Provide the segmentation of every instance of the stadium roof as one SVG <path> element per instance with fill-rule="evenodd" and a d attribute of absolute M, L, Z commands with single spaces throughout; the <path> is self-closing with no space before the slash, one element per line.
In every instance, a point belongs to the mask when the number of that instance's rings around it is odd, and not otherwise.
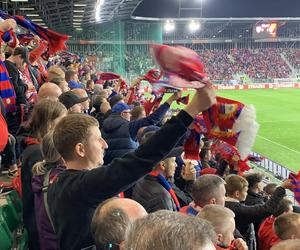
<path fill-rule="evenodd" d="M 20 2 L 20 0 L 6 0 L 0 2 L 0 8 L 4 10 L 8 10 L 10 14 L 23 15 L 36 22 L 57 31 L 69 34 L 77 28 L 86 28 L 96 23 L 95 15 L 96 1 L 103 1 L 100 14 L 100 22 L 106 22 L 114 20 L 122 20 L 131 18 L 138 19 L 158 20 L 162 18 L 206 18 L 211 19 L 238 18 L 277 17 L 285 18 L 289 17 L 293 19 L 298 18 L 300 21 L 300 1 L 298 0 L 237 0 L 139 0 L 27 0 L 27 2 Z"/>
<path fill-rule="evenodd" d="M 9 14 L 13 14 L 25 16 L 33 20 L 40 20 L 36 22 L 59 32 L 69 33 L 74 30 L 76 26 L 84 28 L 85 26 L 96 23 L 95 14 L 96 4 L 97 0 L 29 0 L 25 2 L 7 0 L 5 1 L 1 1 L 0 8 L 4 10 L 8 10 Z M 135 9 L 142 0 L 104 0 L 101 9 L 99 22 L 105 22 L 117 19 L 129 19 Z"/>
<path fill-rule="evenodd" d="M 294 18 L 300 18 L 300 0 L 175 0 L 143 0 L 134 13 L 134 16 L 142 17 L 167 18 L 192 18 L 190 17 L 199 18 L 250 18 L 266 17 L 273 18 L 285 18 L 289 17 Z"/>

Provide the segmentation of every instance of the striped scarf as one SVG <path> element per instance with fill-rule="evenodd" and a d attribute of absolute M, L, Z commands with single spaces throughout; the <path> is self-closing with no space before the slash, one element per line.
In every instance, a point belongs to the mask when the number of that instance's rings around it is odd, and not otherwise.
<path fill-rule="evenodd" d="M 5 65 L 0 59 L 0 95 L 1 97 L 7 113 L 12 112 L 16 112 L 17 109 L 16 104 L 16 97 L 14 88 L 11 82 L 10 83 L 10 78 Z"/>
<path fill-rule="evenodd" d="M 300 205 L 300 170 L 298 174 L 292 173 L 290 173 L 289 178 L 290 180 L 291 178 L 291 182 L 293 186 L 292 191 L 294 192 L 295 198 Z"/>
<path fill-rule="evenodd" d="M 157 181 L 168 191 L 172 198 L 176 206 L 176 210 L 179 211 L 180 209 L 180 205 L 177 197 L 171 185 L 162 174 L 161 174 L 157 171 L 153 171 L 148 175 L 156 177 Z"/>

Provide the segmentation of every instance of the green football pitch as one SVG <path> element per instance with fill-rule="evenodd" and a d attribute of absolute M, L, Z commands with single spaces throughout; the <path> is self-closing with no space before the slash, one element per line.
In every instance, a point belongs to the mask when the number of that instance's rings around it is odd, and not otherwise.
<path fill-rule="evenodd" d="M 257 90 L 232 90 L 218 91 L 217 94 L 223 97 L 240 101 L 247 104 L 252 104 L 255 106 L 257 114 L 257 120 L 260 125 L 260 127 L 253 150 L 290 169 L 295 170 L 300 170 L 300 89 L 261 89 Z M 173 106 L 174 109 L 177 106 Z"/>

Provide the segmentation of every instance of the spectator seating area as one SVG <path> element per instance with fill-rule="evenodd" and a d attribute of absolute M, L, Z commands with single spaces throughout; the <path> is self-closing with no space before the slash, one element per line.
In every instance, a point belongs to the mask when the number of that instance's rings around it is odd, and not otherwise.
<path fill-rule="evenodd" d="M 285 61 L 287 59 L 294 69 L 299 70 L 299 49 L 281 49 L 267 48 L 265 49 L 255 49 L 257 50 L 250 49 L 214 50 L 196 50 L 205 65 L 208 73 L 212 80 L 234 80 L 236 75 L 246 75 L 253 80 L 262 79 L 288 78 L 291 76 L 292 70 Z M 126 56 L 126 72 L 141 72 L 145 73 L 147 69 L 155 66 L 154 60 L 142 54 L 135 54 Z"/>

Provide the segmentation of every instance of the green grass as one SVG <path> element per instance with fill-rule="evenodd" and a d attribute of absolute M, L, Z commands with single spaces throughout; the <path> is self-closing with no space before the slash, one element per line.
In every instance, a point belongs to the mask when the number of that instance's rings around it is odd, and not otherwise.
<path fill-rule="evenodd" d="M 257 115 L 257 120 L 260 125 L 260 127 L 253 150 L 290 169 L 296 170 L 300 170 L 300 89 L 280 89 L 274 90 L 260 89 L 258 90 L 245 90 L 241 91 L 237 90 L 233 90 L 219 91 L 217 94 L 224 97 L 240 101 L 247 104 L 252 104 L 256 107 Z"/>

